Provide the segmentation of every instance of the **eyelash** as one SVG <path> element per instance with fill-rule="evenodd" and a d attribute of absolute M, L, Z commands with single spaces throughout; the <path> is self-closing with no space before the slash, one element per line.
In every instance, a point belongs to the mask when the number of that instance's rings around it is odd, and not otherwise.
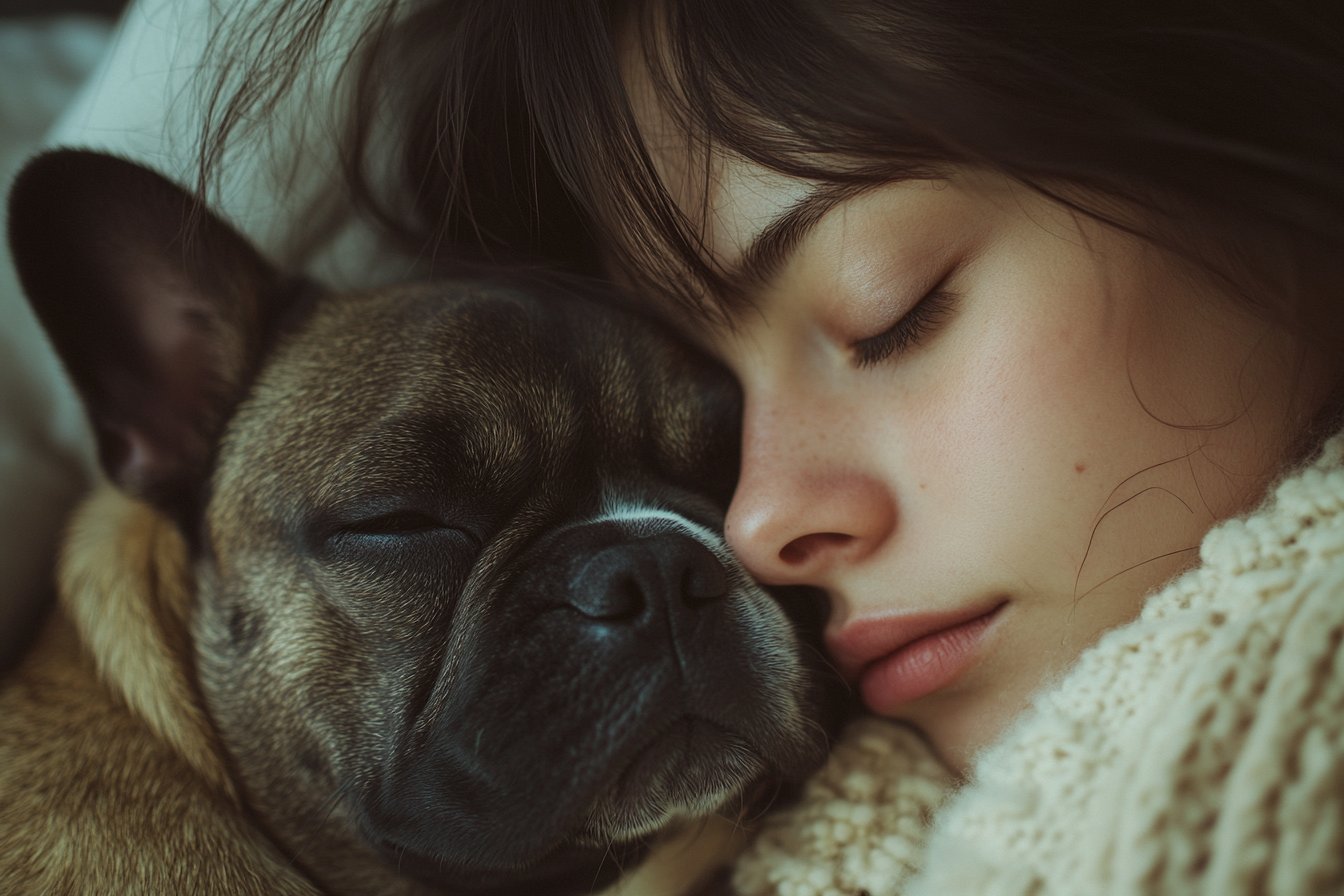
<path fill-rule="evenodd" d="M 938 287 L 929 293 L 887 330 L 875 336 L 861 340 L 854 345 L 857 366 L 861 368 L 880 364 L 894 354 L 902 353 L 917 345 L 944 321 L 952 310 L 956 296 Z"/>

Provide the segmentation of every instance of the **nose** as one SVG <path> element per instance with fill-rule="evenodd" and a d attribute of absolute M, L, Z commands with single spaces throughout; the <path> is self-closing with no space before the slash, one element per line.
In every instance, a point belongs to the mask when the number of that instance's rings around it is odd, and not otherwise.
<path fill-rule="evenodd" d="M 782 403 L 756 399 L 748 392 L 744 416 L 741 476 L 725 521 L 726 539 L 750 572 L 765 584 L 829 586 L 839 569 L 864 561 L 894 533 L 898 509 L 891 487 L 869 463 L 852 432 L 827 430 L 825 408 L 814 407 L 811 414 L 796 401 Z"/>
<path fill-rule="evenodd" d="M 725 570 L 709 550 L 691 538 L 673 533 L 648 538 L 624 541 L 602 548 L 577 565 L 569 584 L 567 602 L 587 618 L 610 622 L 636 620 L 651 607 L 692 608 L 728 596 L 729 586 Z"/>

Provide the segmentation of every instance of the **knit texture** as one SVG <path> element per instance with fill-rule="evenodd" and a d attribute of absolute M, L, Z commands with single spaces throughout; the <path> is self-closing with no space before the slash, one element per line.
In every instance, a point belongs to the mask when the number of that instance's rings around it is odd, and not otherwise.
<path fill-rule="evenodd" d="M 921 837 L 914 823 L 928 807 L 903 804 L 898 794 L 945 781 L 926 763 L 904 755 L 877 775 L 882 783 L 841 794 L 869 825 L 827 830 L 812 824 L 826 785 L 808 790 L 802 804 L 774 819 L 738 866 L 735 883 L 746 896 L 813 894 L 1040 896 L 1159 894 L 1238 896 L 1344 893 L 1344 481 L 1344 437 L 1331 440 L 1315 463 L 1287 477 L 1259 511 L 1215 526 L 1202 542 L 1199 565 L 1149 598 L 1138 620 L 1105 634 L 1057 684 L 1039 693 L 1005 736 L 976 758 L 971 781 L 937 810 L 925 850 L 888 876 L 861 877 L 852 870 L 889 851 L 890 836 L 916 846 Z M 851 763 L 872 753 L 852 748 L 851 741 L 879 735 L 909 747 L 896 726 L 873 727 L 850 728 L 818 782 L 844 780 Z M 862 758 L 857 767 L 871 776 L 872 762 Z M 913 774 L 923 783 L 892 781 Z"/>
<path fill-rule="evenodd" d="M 919 868 L 932 811 L 943 798 L 952 778 L 912 728 L 875 718 L 863 718 L 849 725 L 826 766 L 810 780 L 797 807 L 770 818 L 747 854 L 738 863 L 733 886 L 745 896 L 776 893 L 787 896 L 866 892 L 872 896 L 896 896 L 902 883 Z"/>

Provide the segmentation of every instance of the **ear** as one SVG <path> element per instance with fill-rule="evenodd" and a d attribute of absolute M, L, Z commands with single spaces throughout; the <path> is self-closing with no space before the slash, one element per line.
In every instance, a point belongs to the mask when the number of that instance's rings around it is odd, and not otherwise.
<path fill-rule="evenodd" d="M 80 151 L 58 151 L 39 156 L 20 173 L 11 191 L 8 236 L 22 285 L 84 401 L 94 429 L 103 468 L 118 486 L 167 510 L 185 524 L 193 517 L 222 428 L 255 374 L 269 329 L 296 292 L 296 281 L 281 274 L 230 227 L 204 209 L 190 194 L 153 172 L 115 157 Z"/>

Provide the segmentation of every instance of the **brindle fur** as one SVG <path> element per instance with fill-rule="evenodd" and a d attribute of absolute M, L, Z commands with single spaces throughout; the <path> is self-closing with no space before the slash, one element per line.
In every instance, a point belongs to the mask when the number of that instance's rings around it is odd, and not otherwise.
<path fill-rule="evenodd" d="M 753 585 L 714 534 L 734 479 L 736 392 L 728 376 L 648 322 L 565 296 L 533 300 L 539 282 L 475 278 L 337 297 L 278 274 L 226 227 L 206 215 L 195 242 L 180 242 L 181 222 L 194 206 L 175 188 L 120 161 L 66 152 L 47 157 L 14 190 L 32 232 L 11 230 L 25 283 L 87 402 L 109 477 L 74 518 L 59 568 L 59 604 L 36 645 L 0 688 L 0 893 L 386 894 L 527 893 L 538 880 L 614 880 L 611 860 L 598 876 L 583 869 L 618 840 L 630 861 L 655 853 L 620 889 L 629 894 L 682 892 L 729 853 L 742 834 L 734 816 L 669 823 L 664 800 L 700 816 L 765 773 L 797 781 L 823 756 L 832 686 L 798 647 L 778 607 Z M 717 693 L 708 728 L 688 716 L 670 731 L 683 745 L 618 744 L 627 718 L 640 719 L 648 676 L 584 665 L 596 627 L 587 616 L 553 630 L 544 606 L 513 619 L 510 591 L 564 566 L 543 549 L 586 539 L 639 538 L 668 532 L 717 556 L 727 597 L 693 620 L 712 653 L 677 674 L 727 677 L 733 686 L 685 684 Z M 130 283 L 169 283 L 160 317 L 126 323 L 80 293 L 127 269 Z M 426 828 L 462 855 L 451 872 L 397 873 L 421 845 Z M 459 816 L 414 808 L 424 792 L 449 801 L 480 777 L 488 802 Z M 98 262 L 67 268 L 42 240 L 53 232 L 96 245 Z M 47 199 L 58 208 L 77 188 L 94 196 L 92 213 L 48 227 Z M 470 766 L 472 737 L 485 774 L 440 785 L 433 757 Z M 119 334 L 173 349 L 150 356 L 104 357 Z M 173 247 L 174 265 L 142 273 L 145 242 Z M 402 853 L 380 854 L 361 831 L 395 831 Z M 604 764 L 620 767 L 653 753 L 659 766 L 611 780 Z M 588 822 L 572 817 L 569 802 L 594 808 Z M 454 526 L 423 526 L 425 507 Z M 138 309 L 114 284 L 108 302 Z M 121 205 L 158 202 L 158 216 Z M 94 220 L 103 212 L 120 216 L 121 229 Z M 538 655 L 548 664 L 539 676 L 525 668 Z"/>
<path fill-rule="evenodd" d="M 187 625 L 194 593 L 184 542 L 176 527 L 151 508 L 106 485 L 88 499 L 71 524 L 60 569 L 60 600 L 39 638 L 0 692 L 0 891 L 10 894 L 136 893 L 269 894 L 314 894 L 318 891 L 259 830 L 243 806 L 195 686 Z"/>
<path fill-rule="evenodd" d="M 71 522 L 59 571 L 60 600 L 37 641 L 0 689 L 0 892 L 16 896 L 32 894 L 197 894 L 211 896 L 314 896 L 321 891 L 266 836 L 240 798 L 224 754 L 194 682 L 188 625 L 194 588 L 186 546 L 176 526 L 153 508 L 105 484 L 86 500 Z M 672 830 L 645 863 L 612 889 L 625 896 L 659 896 L 685 892 L 740 848 L 750 826 L 717 816 Z"/>

